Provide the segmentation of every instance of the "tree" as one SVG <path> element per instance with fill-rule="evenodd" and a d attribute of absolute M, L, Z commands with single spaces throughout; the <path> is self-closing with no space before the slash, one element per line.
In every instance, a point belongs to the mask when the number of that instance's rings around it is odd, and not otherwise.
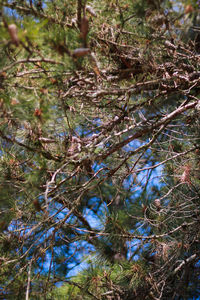
<path fill-rule="evenodd" d="M 199 184 L 200 150 L 199 135 L 199 1 L 179 1 L 157 0 L 65 1 L 1 0 L 0 99 L 0 170 L 0 209 L 1 213 L 0 230 L 1 296 L 7 299 L 84 299 L 187 299 L 199 296 Z M 85 269 L 72 278 L 73 272 L 85 260 Z M 56 286 L 62 283 L 62 288 Z"/>

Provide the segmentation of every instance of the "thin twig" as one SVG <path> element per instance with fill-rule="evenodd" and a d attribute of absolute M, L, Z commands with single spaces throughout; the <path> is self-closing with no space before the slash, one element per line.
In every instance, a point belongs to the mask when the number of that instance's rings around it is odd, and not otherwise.
<path fill-rule="evenodd" d="M 30 284 L 31 282 L 31 274 L 32 260 L 30 260 L 28 268 L 28 279 L 26 293 L 26 300 L 29 300 Z"/>

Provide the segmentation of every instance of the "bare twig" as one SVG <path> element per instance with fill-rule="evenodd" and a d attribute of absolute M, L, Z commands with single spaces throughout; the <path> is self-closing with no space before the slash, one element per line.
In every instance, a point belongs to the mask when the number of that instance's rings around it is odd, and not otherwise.
<path fill-rule="evenodd" d="M 30 260 L 28 267 L 28 279 L 26 293 L 26 300 L 29 300 L 30 287 L 31 279 L 31 274 L 32 260 Z"/>

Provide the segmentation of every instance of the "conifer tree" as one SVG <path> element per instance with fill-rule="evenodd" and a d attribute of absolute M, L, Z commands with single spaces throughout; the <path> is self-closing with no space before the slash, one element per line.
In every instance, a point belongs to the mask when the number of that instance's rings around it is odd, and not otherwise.
<path fill-rule="evenodd" d="M 199 239 L 200 135 L 199 63 L 200 57 L 200 1 L 140 0 L 101 0 L 56 0 L 1 0 L 0 28 L 1 44 L 0 51 L 0 202 L 0 296 L 4 299 L 87 299 L 124 300 L 139 299 L 194 299 L 200 294 L 199 279 Z"/>

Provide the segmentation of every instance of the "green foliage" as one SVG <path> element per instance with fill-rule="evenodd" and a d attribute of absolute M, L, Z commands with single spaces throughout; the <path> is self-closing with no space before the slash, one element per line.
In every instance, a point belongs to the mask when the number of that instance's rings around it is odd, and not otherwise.
<path fill-rule="evenodd" d="M 137 263 L 132 263 L 124 262 L 124 263 L 112 265 L 112 270 L 109 265 L 95 267 L 91 266 L 85 273 L 84 271 L 73 280 L 62 287 L 55 289 L 51 295 L 55 299 L 63 299 L 67 295 L 69 299 L 89 299 L 97 297 L 97 299 L 101 299 L 100 295 L 105 295 L 102 299 L 106 299 L 106 295 L 110 295 L 112 296 L 121 294 L 127 299 L 128 299 L 126 295 L 134 295 L 136 289 L 145 287 L 145 282 L 148 273 L 146 268 L 143 264 Z M 120 286 L 121 290 L 118 290 L 117 286 Z M 110 289 L 110 292 L 107 293 L 105 292 Z M 81 289 L 81 295 L 79 294 Z"/>
<path fill-rule="evenodd" d="M 85 0 L 69 1 L 33 0 L 5 1 L 1 2 L 0 29 L 0 265 L 0 298 L 11 299 L 113 299 L 189 299 L 198 295 L 199 257 L 199 173 L 200 161 L 199 128 L 199 40 L 199 5 L 198 1 L 136 0 L 109 1 Z"/>

